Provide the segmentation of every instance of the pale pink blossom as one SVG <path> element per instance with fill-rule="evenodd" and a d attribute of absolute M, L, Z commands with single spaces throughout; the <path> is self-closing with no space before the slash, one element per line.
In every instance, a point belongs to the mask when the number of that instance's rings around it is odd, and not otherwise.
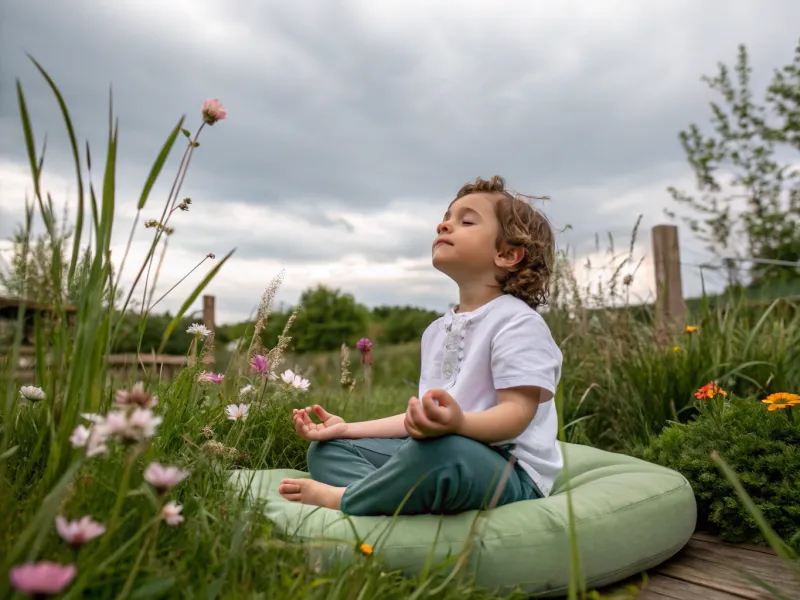
<path fill-rule="evenodd" d="M 105 435 L 102 423 L 104 422 L 102 419 L 96 422 L 102 424 L 99 426 L 95 425 L 88 428 L 81 424 L 74 429 L 69 439 L 74 448 L 86 448 L 86 457 L 94 457 L 105 453 L 108 449 L 105 443 Z"/>
<path fill-rule="evenodd" d="M 117 392 L 116 397 L 116 403 L 120 406 L 138 406 L 144 408 L 150 408 L 157 403 L 157 399 L 144 389 L 144 383 L 138 382 L 129 390 L 124 389 Z"/>
<path fill-rule="evenodd" d="M 227 118 L 227 111 L 218 99 L 214 98 L 212 99 L 207 99 L 203 104 L 201 108 L 203 119 L 207 124 L 212 125 L 216 122 Z"/>
<path fill-rule="evenodd" d="M 286 370 L 281 376 L 282 380 L 288 385 L 297 389 L 304 391 L 308 389 L 310 384 L 308 380 L 303 378 L 299 375 L 290 370 Z"/>
<path fill-rule="evenodd" d="M 174 466 L 163 466 L 157 462 L 151 462 L 148 466 L 144 473 L 144 477 L 147 482 L 157 490 L 162 493 L 170 490 L 184 480 L 190 473 L 182 470 Z"/>
<path fill-rule="evenodd" d="M 69 439 L 72 444 L 75 448 L 81 447 L 85 447 L 90 437 L 90 429 L 81 424 L 80 423 L 73 431 Z"/>
<path fill-rule="evenodd" d="M 253 385 L 249 384 L 240 389 L 240 390 L 238 394 L 239 398 L 244 398 L 250 395 L 254 392 L 255 392 L 255 388 Z"/>
<path fill-rule="evenodd" d="M 137 408 L 130 414 L 128 422 L 130 427 L 135 431 L 140 431 L 140 437 L 149 438 L 153 437 L 156 428 L 163 421 L 162 417 L 154 415 L 151 410 L 144 408 Z"/>
<path fill-rule="evenodd" d="M 79 546 L 105 533 L 107 527 L 97 522 L 93 521 L 91 517 L 87 515 L 78 520 L 68 521 L 61 515 L 56 517 L 56 528 L 59 535 L 72 546 Z"/>
<path fill-rule="evenodd" d="M 218 384 L 221 383 L 224 377 L 224 374 L 219 374 L 203 372 L 198 376 L 197 381 L 199 383 L 214 383 Z"/>
<path fill-rule="evenodd" d="M 30 596 L 55 595 L 63 591 L 72 581 L 78 572 L 74 564 L 67 565 L 46 561 L 36 563 L 29 563 L 13 567 L 10 571 L 9 578 L 12 585 L 18 591 Z"/>
<path fill-rule="evenodd" d="M 156 427 L 163 421 L 162 417 L 154 415 L 149 408 L 136 408 L 129 414 L 124 411 L 111 411 L 106 417 L 104 422 L 95 424 L 95 427 L 99 428 L 105 436 L 115 437 L 127 442 L 140 442 L 150 438 L 155 434 Z"/>
<path fill-rule="evenodd" d="M 242 421 L 247 419 L 249 410 L 249 405 L 241 403 L 238 406 L 235 404 L 228 405 L 225 410 L 227 415 L 227 419 L 235 421 L 240 420 Z"/>
<path fill-rule="evenodd" d="M 251 359 L 250 364 L 251 369 L 259 373 L 262 373 L 269 368 L 269 364 L 266 357 L 262 355 L 256 355 Z"/>
<path fill-rule="evenodd" d="M 177 504 L 173 501 L 171 501 L 163 506 L 161 512 L 161 516 L 168 525 L 175 526 L 184 521 L 184 517 L 180 514 L 183 507 Z"/>

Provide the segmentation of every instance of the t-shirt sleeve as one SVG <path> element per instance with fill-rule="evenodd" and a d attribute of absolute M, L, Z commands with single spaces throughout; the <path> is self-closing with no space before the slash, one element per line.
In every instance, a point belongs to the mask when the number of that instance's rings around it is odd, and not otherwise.
<path fill-rule="evenodd" d="M 561 375 L 562 355 L 546 324 L 540 316 L 536 315 L 523 315 L 506 324 L 492 339 L 491 350 L 491 370 L 495 389 L 503 389 L 524 386 L 534 386 L 542 388 L 554 395 Z"/>

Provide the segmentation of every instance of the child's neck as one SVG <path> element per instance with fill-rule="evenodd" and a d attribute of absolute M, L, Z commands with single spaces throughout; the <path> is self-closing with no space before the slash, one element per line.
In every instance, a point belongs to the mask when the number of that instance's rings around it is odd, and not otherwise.
<path fill-rule="evenodd" d="M 484 282 L 478 282 L 470 284 L 459 284 L 459 302 L 455 310 L 458 313 L 463 313 L 470 312 L 479 308 L 503 294 L 499 286 L 495 285 L 494 286 L 488 285 Z"/>

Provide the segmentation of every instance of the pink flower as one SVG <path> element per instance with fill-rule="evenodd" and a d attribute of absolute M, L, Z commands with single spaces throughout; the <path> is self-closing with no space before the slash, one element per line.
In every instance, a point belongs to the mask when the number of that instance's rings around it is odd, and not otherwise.
<path fill-rule="evenodd" d="M 201 108 L 203 119 L 207 124 L 212 125 L 218 121 L 226 119 L 227 115 L 227 111 L 218 99 L 214 98 L 215 99 L 207 99 L 203 104 Z"/>
<path fill-rule="evenodd" d="M 356 346 L 361 354 L 362 358 L 362 363 L 368 365 L 372 365 L 372 342 L 367 338 L 362 338 L 357 342 Z"/>
<path fill-rule="evenodd" d="M 136 408 L 129 414 L 124 411 L 113 411 L 108 414 L 104 422 L 96 423 L 92 429 L 98 428 L 102 437 L 110 437 L 119 438 L 124 442 L 137 443 L 153 437 L 156 427 L 163 421 L 162 417 L 154 415 L 149 408 Z"/>
<path fill-rule="evenodd" d="M 126 407 L 131 406 L 138 406 L 144 408 L 150 408 L 157 403 L 157 399 L 144 389 L 144 383 L 138 382 L 129 390 L 121 390 L 116 393 L 116 401 L 117 405 Z"/>
<path fill-rule="evenodd" d="M 259 373 L 263 373 L 267 369 L 269 365 L 267 360 L 265 356 L 261 355 L 256 355 L 251 359 L 250 363 L 250 367 L 255 371 Z"/>
<path fill-rule="evenodd" d="M 198 377 L 197 380 L 198 383 L 214 383 L 218 384 L 221 383 L 224 377 L 224 374 L 219 374 L 202 372 Z"/>
<path fill-rule="evenodd" d="M 64 517 L 60 515 L 56 517 L 56 528 L 60 537 L 73 546 L 79 546 L 105 533 L 106 529 L 103 525 L 97 522 L 93 521 L 91 517 L 87 515 L 78 520 L 72 521 L 67 521 Z"/>
<path fill-rule="evenodd" d="M 173 500 L 162 507 L 161 516 L 168 525 L 175 526 L 184 521 L 184 517 L 180 513 L 183 507 L 177 504 Z"/>
<path fill-rule="evenodd" d="M 9 577 L 12 586 L 21 592 L 29 596 L 38 595 L 54 595 L 63 591 L 75 577 L 77 573 L 75 565 L 63 565 L 53 562 L 44 561 L 37 563 L 29 563 L 14 567 L 10 570 Z"/>
<path fill-rule="evenodd" d="M 157 490 L 162 493 L 168 491 L 188 477 L 189 473 L 173 466 L 164 467 L 159 462 L 151 462 L 144 473 L 145 480 Z"/>

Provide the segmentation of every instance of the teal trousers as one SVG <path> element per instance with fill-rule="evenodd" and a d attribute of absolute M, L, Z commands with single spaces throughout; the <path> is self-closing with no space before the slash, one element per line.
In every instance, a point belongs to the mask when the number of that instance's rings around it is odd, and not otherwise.
<path fill-rule="evenodd" d="M 341 503 L 341 512 L 354 516 L 433 514 L 452 514 L 487 507 L 491 502 L 511 459 L 514 465 L 499 495 L 498 506 L 518 501 L 543 497 L 538 488 L 505 448 L 493 447 L 456 434 L 418 440 L 413 438 L 385 439 L 372 438 L 348 440 L 340 439 L 323 442 L 312 442 L 308 451 L 308 468 L 312 479 L 334 486 L 346 488 Z"/>

